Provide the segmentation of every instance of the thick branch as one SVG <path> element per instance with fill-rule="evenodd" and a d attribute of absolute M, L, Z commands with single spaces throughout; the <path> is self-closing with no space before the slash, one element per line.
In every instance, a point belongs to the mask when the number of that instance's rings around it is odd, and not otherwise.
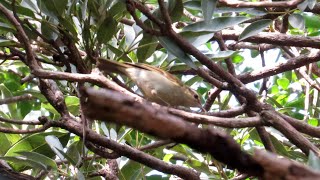
<path fill-rule="evenodd" d="M 147 104 L 136 103 L 133 98 L 125 97 L 120 93 L 107 90 L 97 90 L 90 88 L 85 90 L 88 97 L 85 106 L 85 113 L 90 117 L 94 119 L 109 120 L 120 124 L 124 124 L 135 128 L 147 133 L 154 135 L 163 139 L 170 139 L 179 143 L 184 143 L 202 152 L 208 152 L 217 159 L 227 164 L 232 168 L 236 168 L 241 171 L 249 173 L 253 175 L 261 175 L 262 171 L 261 167 L 253 161 L 249 155 L 241 151 L 240 147 L 231 137 L 224 133 L 211 129 L 200 129 L 193 125 L 184 121 L 180 118 L 169 114 L 159 108 L 154 108 Z"/>
<path fill-rule="evenodd" d="M 310 47 L 319 49 L 320 38 L 316 37 L 308 37 L 292 35 L 288 35 L 280 33 L 261 32 L 258 35 L 252 36 L 243 40 L 243 42 L 247 42 L 258 43 L 258 44 L 263 43 L 271 44 L 279 46 L 284 46 L 303 47 Z M 226 30 L 222 31 L 223 40 L 231 40 L 238 41 L 239 36 L 241 32 L 232 31 L 228 30 Z"/>

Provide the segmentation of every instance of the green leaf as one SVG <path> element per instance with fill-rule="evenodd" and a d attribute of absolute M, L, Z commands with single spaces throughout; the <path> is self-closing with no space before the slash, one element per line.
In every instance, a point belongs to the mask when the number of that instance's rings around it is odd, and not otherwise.
<path fill-rule="evenodd" d="M 112 37 L 117 31 L 117 25 L 118 23 L 113 19 L 114 18 L 109 16 L 109 17 L 106 18 L 100 26 L 97 32 L 97 39 L 99 43 L 103 43 L 107 44 Z"/>
<path fill-rule="evenodd" d="M 190 67 L 194 69 L 197 69 L 197 67 L 192 60 L 189 55 L 188 55 L 174 42 L 170 39 L 166 37 L 158 37 L 158 39 L 162 46 L 175 56 L 181 61 L 188 65 Z"/>
<path fill-rule="evenodd" d="M 43 155 L 35 152 L 31 152 L 21 151 L 20 152 L 16 152 L 16 153 L 21 155 L 25 157 L 30 160 L 36 160 L 36 161 L 41 163 L 42 164 L 46 165 L 48 168 L 45 169 L 50 169 L 57 170 L 57 165 L 54 160 L 51 159 L 46 156 Z"/>
<path fill-rule="evenodd" d="M 208 57 L 214 60 L 223 60 L 227 58 L 229 58 L 236 54 L 238 52 L 236 51 L 229 50 L 225 51 L 220 51 L 217 53 L 208 55 Z"/>
<path fill-rule="evenodd" d="M 120 179 L 128 179 L 129 176 L 130 178 L 130 180 L 140 179 L 144 179 L 146 174 L 152 170 L 149 167 L 141 166 L 141 164 L 131 160 L 129 160 L 121 169 L 121 175 Z"/>
<path fill-rule="evenodd" d="M 280 87 L 281 86 L 282 89 L 287 90 L 289 85 L 290 85 L 290 81 L 286 78 L 279 78 L 281 79 L 277 79 L 277 83 Z"/>
<path fill-rule="evenodd" d="M 304 14 L 303 15 L 305 22 L 306 27 L 310 28 L 314 28 L 319 29 L 320 27 L 320 17 L 318 15 L 314 15 Z"/>
<path fill-rule="evenodd" d="M 239 39 L 240 40 L 242 40 L 255 35 L 259 33 L 267 27 L 272 23 L 272 20 L 266 19 L 262 19 L 264 20 L 259 20 L 253 23 L 246 27 L 242 33 L 240 34 Z"/>
<path fill-rule="evenodd" d="M 43 102 L 45 103 L 41 103 L 41 108 L 44 108 L 45 109 L 56 116 L 58 116 L 59 118 L 60 115 L 58 111 L 48 102 Z"/>
<path fill-rule="evenodd" d="M 211 174 L 211 172 L 208 165 L 203 162 L 199 162 L 201 161 L 195 159 L 189 158 L 186 162 L 189 166 L 196 170 L 196 171 L 208 174 Z"/>
<path fill-rule="evenodd" d="M 3 39 L 0 38 L 0 47 L 6 47 L 13 46 L 17 46 L 17 43 L 16 42 L 11 40 Z"/>
<path fill-rule="evenodd" d="M 204 19 L 205 22 L 210 22 L 210 20 L 211 20 L 216 7 L 217 1 L 218 0 L 202 0 L 201 3 L 202 12 Z"/>
<path fill-rule="evenodd" d="M 80 114 L 79 113 L 79 108 L 80 102 L 78 97 L 74 96 L 67 96 L 65 99 L 65 101 L 69 111 L 74 115 Z"/>
<path fill-rule="evenodd" d="M 21 6 L 17 6 L 16 9 L 17 13 L 23 15 L 28 16 L 34 18 L 35 18 L 34 12 L 28 8 Z"/>
<path fill-rule="evenodd" d="M 239 54 L 236 54 L 232 56 L 232 62 L 236 64 L 239 64 L 243 62 L 244 61 L 244 57 Z"/>
<path fill-rule="evenodd" d="M 169 3 L 169 8 L 168 6 L 169 12 L 170 17 L 172 21 L 172 22 L 176 22 L 180 20 L 183 14 L 183 4 L 182 0 L 170 0 Z"/>
<path fill-rule="evenodd" d="M 60 151 L 58 150 L 63 151 L 63 146 L 60 141 L 56 136 L 52 135 L 49 135 L 45 137 L 45 140 L 48 144 L 52 150 L 60 159 L 64 159 L 64 155 L 59 152 Z"/>
<path fill-rule="evenodd" d="M 113 17 L 114 17 L 119 14 L 122 14 L 126 9 L 126 4 L 122 1 L 120 1 L 116 3 L 110 8 L 111 9 L 107 12 Z"/>
<path fill-rule="evenodd" d="M 11 136 L 10 134 L 2 133 L 0 133 L 0 147 L 3 147 L 1 148 L 0 149 L 0 156 L 4 155 L 8 150 L 14 142 L 14 139 L 20 138 L 20 135 L 15 135 Z"/>
<path fill-rule="evenodd" d="M 288 107 L 291 107 L 301 109 L 305 108 L 304 107 L 304 100 L 305 96 L 298 96 L 300 97 L 296 98 L 293 100 L 289 102 L 284 106 Z"/>
<path fill-rule="evenodd" d="M 55 27 L 50 23 L 46 21 L 42 21 L 41 26 L 41 32 L 45 38 L 46 37 L 49 40 L 56 40 L 56 39 L 58 36 L 55 30 Z"/>
<path fill-rule="evenodd" d="M 34 159 L 32 160 L 21 157 L 0 157 L 0 159 L 10 162 L 11 162 L 11 168 L 12 166 L 14 170 L 19 171 L 21 170 L 15 168 L 16 166 L 23 167 L 24 167 L 24 170 L 32 168 L 37 169 L 47 170 L 46 166 L 43 164 Z"/>
<path fill-rule="evenodd" d="M 18 151 L 19 152 L 23 151 L 28 152 L 36 152 L 46 156 L 49 158 L 53 158 L 55 155 L 51 150 L 47 143 L 45 141 L 45 136 L 49 135 L 53 135 L 58 136 L 64 147 L 66 145 L 69 140 L 70 135 L 69 133 L 65 133 L 53 131 L 54 132 L 45 132 L 32 134 L 27 136 L 23 138 L 18 141 L 12 146 L 10 148 L 6 153 L 5 156 L 16 156 Z M 11 166 L 18 171 L 23 170 L 26 168 L 24 164 L 15 164 Z"/>
<path fill-rule="evenodd" d="M 258 16 L 262 16 L 267 14 L 267 11 L 263 10 L 265 9 L 251 8 L 240 8 L 224 7 L 218 7 L 220 8 L 216 8 L 215 13 L 244 13 L 253 15 Z"/>
<path fill-rule="evenodd" d="M 170 162 L 170 160 L 173 156 L 173 154 L 167 154 L 163 157 L 163 161 L 166 162 Z"/>
<path fill-rule="evenodd" d="M 183 32 L 178 33 L 183 37 L 190 43 L 194 46 L 197 47 L 206 43 L 213 37 L 213 34 L 210 32 L 194 32 L 187 31 Z"/>
<path fill-rule="evenodd" d="M 241 23 L 249 19 L 250 18 L 244 17 L 239 16 L 237 17 L 218 17 L 211 20 L 209 22 L 201 21 L 191 24 L 183 28 L 183 32 L 184 31 L 201 32 L 206 31 L 210 32 L 214 32 L 222 30 L 228 27 L 232 27 L 233 26 Z"/>
<path fill-rule="evenodd" d="M 187 84 L 185 85 L 191 86 L 196 83 L 201 81 L 202 79 L 202 78 L 198 76 L 195 76 L 193 77 L 184 83 Z"/>
<path fill-rule="evenodd" d="M 310 149 L 310 151 L 307 164 L 313 169 L 317 171 L 320 171 L 320 160 L 318 156 L 312 151 Z"/>
<path fill-rule="evenodd" d="M 312 126 L 317 127 L 319 123 L 319 120 L 315 118 L 309 118 L 308 120 L 308 124 Z"/>
<path fill-rule="evenodd" d="M 137 57 L 139 61 L 139 62 L 143 62 L 153 54 L 154 54 L 155 51 L 158 44 L 157 38 L 156 37 L 151 35 L 147 33 L 145 33 L 144 32 L 143 37 L 139 43 L 139 47 L 137 51 Z"/>
<path fill-rule="evenodd" d="M 68 148 L 66 154 L 71 160 L 71 161 L 69 160 L 72 165 L 77 166 L 80 162 L 81 164 L 82 159 L 81 158 L 80 152 L 83 145 L 84 144 L 79 142 L 81 141 L 79 141 L 72 143 Z"/>
<path fill-rule="evenodd" d="M 291 14 L 288 19 L 291 26 L 295 28 L 297 28 L 303 30 L 305 27 L 305 21 L 302 15 L 295 13 L 296 14 Z"/>
<path fill-rule="evenodd" d="M 193 1 L 188 1 L 184 3 L 184 7 L 188 9 L 197 10 L 202 10 L 201 7 L 201 1 L 197 1 L 191 0 Z"/>
<path fill-rule="evenodd" d="M 6 85 L 2 84 L 0 84 L 0 92 L 1 98 L 11 98 L 13 96 L 11 92 L 7 87 Z M 17 105 L 14 103 L 9 103 L 11 104 L 7 104 L 8 109 L 9 109 L 11 119 L 12 118 L 16 118 L 18 119 L 19 117 L 20 119 L 19 114 L 17 111 Z"/>
<path fill-rule="evenodd" d="M 270 135 L 270 136 L 272 143 L 277 151 L 280 155 L 287 156 L 288 154 L 287 150 L 286 149 L 282 143 L 276 138 L 272 135 Z"/>
<path fill-rule="evenodd" d="M 21 3 L 22 6 L 32 9 L 34 12 L 38 12 L 39 11 L 39 7 L 38 7 L 36 3 L 35 5 L 35 1 L 31 0 L 23 0 Z"/>
<path fill-rule="evenodd" d="M 73 35 L 74 39 L 75 37 L 76 39 L 78 34 L 74 24 L 73 20 L 69 18 L 59 18 L 59 21 L 64 28 Z"/>
<path fill-rule="evenodd" d="M 53 14 L 58 17 L 63 15 L 66 9 L 68 2 L 68 0 L 58 0 L 60 1 L 52 0 L 39 0 L 38 3 L 38 7 L 45 13 L 49 16 Z"/>

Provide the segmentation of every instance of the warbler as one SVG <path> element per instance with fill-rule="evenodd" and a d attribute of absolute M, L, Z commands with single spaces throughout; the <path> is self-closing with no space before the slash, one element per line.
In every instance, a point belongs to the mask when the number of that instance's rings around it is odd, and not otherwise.
<path fill-rule="evenodd" d="M 125 75 L 131 79 L 138 87 L 141 91 L 145 98 L 150 101 L 155 102 L 161 105 L 177 107 L 179 106 L 190 107 L 201 107 L 199 96 L 196 92 L 186 85 L 181 82 L 178 78 L 171 74 L 161 69 L 152 66 L 147 64 L 138 63 L 136 64 L 125 62 L 121 63 L 114 61 L 103 59 L 98 59 L 97 66 L 101 71 L 117 73 Z"/>

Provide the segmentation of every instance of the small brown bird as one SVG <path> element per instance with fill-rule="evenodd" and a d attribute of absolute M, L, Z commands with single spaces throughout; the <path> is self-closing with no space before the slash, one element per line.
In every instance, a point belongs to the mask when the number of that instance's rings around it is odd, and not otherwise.
<path fill-rule="evenodd" d="M 145 64 L 137 63 L 139 64 L 127 63 L 128 62 L 122 63 L 103 59 L 99 59 L 97 65 L 100 70 L 107 72 L 113 72 L 123 74 L 130 78 L 139 88 L 147 100 L 155 102 L 162 105 L 171 106 L 178 107 L 176 106 L 193 107 L 202 107 L 199 99 L 199 95 L 193 90 L 189 87 L 184 84 L 177 78 L 173 75 L 167 72 L 155 67 Z"/>

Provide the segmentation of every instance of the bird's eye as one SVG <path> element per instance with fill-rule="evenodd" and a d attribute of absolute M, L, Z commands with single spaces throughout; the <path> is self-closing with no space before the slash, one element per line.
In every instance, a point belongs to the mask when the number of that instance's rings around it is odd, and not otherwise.
<path fill-rule="evenodd" d="M 195 94 L 194 97 L 196 99 L 198 99 L 199 98 L 197 94 Z"/>

